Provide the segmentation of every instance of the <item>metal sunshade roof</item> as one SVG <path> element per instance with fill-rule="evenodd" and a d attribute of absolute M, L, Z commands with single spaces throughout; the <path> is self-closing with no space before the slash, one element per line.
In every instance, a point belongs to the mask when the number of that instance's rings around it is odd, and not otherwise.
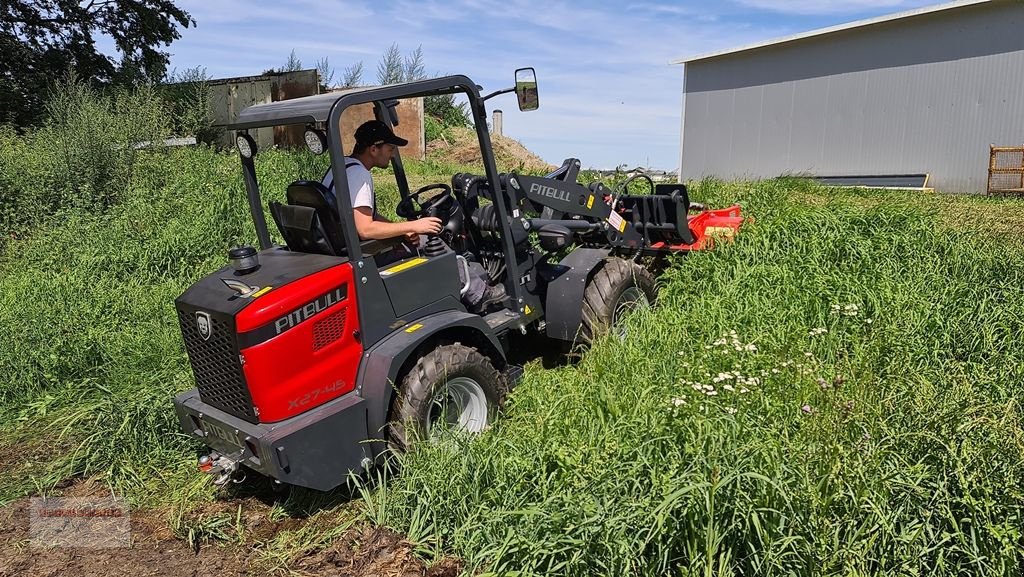
<path fill-rule="evenodd" d="M 234 122 L 224 126 L 228 129 L 243 129 L 290 124 L 301 124 L 326 121 L 334 105 L 342 98 L 354 95 L 363 95 L 359 100 L 363 102 L 416 97 L 437 94 L 442 94 L 477 89 L 466 76 L 451 76 L 400 84 L 355 88 L 330 92 L 323 94 L 296 98 L 251 106 L 241 111 Z"/>

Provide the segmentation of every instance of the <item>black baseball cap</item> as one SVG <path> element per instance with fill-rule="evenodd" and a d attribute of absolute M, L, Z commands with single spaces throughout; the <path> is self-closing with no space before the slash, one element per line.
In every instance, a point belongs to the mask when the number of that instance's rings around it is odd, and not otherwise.
<path fill-rule="evenodd" d="M 395 135 L 393 131 L 384 122 L 377 120 L 371 120 L 364 123 L 357 128 L 354 135 L 357 142 L 368 146 L 372 145 L 391 144 L 398 146 L 404 146 L 408 144 L 408 141 Z"/>

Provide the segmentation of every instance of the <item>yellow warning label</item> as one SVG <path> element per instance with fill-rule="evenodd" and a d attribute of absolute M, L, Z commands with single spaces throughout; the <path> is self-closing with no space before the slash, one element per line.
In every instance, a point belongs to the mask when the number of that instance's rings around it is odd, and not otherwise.
<path fill-rule="evenodd" d="M 415 258 L 401 263 L 381 271 L 380 275 L 385 277 L 405 271 L 415 267 L 428 261 L 426 258 Z"/>
<path fill-rule="evenodd" d="M 424 324 L 415 324 L 405 329 L 406 334 L 407 333 L 412 333 L 417 331 L 423 328 Z"/>
<path fill-rule="evenodd" d="M 705 236 L 715 236 L 720 237 L 731 238 L 735 236 L 735 229 L 728 227 L 707 227 L 705 230 Z"/>
<path fill-rule="evenodd" d="M 531 306 L 527 305 L 525 307 L 525 313 L 526 315 L 530 315 L 532 312 Z"/>
<path fill-rule="evenodd" d="M 590 195 L 587 202 L 587 205 L 586 205 L 588 209 L 592 209 L 594 201 L 594 195 Z"/>
<path fill-rule="evenodd" d="M 251 297 L 249 297 L 254 299 L 259 297 L 265 294 L 274 288 L 270 286 L 267 286 L 254 293 Z"/>

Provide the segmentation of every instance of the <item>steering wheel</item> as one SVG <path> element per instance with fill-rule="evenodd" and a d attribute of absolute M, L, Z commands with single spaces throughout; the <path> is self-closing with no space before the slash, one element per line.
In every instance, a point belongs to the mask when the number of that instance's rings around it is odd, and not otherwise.
<path fill-rule="evenodd" d="M 425 185 L 411 194 L 400 202 L 396 208 L 396 214 L 408 220 L 425 217 L 435 217 L 441 220 L 442 227 L 446 225 L 454 212 L 456 204 L 452 189 L 449 185 L 441 183 Z M 438 189 L 442 191 L 424 203 L 419 202 L 420 197 L 423 193 Z"/>

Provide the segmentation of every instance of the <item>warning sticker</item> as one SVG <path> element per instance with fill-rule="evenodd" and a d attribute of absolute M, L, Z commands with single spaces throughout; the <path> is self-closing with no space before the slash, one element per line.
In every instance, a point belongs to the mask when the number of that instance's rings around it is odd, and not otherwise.
<path fill-rule="evenodd" d="M 724 227 L 710 226 L 705 229 L 705 236 L 712 236 L 729 238 L 733 238 L 735 235 L 735 229 L 728 227 Z"/>
<path fill-rule="evenodd" d="M 594 201 L 594 196 L 590 195 L 587 202 L 586 207 L 587 205 L 587 209 L 592 209 Z"/>
<path fill-rule="evenodd" d="M 607 222 L 613 227 L 621 233 L 623 233 L 626 227 L 626 221 L 617 213 L 613 211 L 610 214 L 607 219 Z"/>

